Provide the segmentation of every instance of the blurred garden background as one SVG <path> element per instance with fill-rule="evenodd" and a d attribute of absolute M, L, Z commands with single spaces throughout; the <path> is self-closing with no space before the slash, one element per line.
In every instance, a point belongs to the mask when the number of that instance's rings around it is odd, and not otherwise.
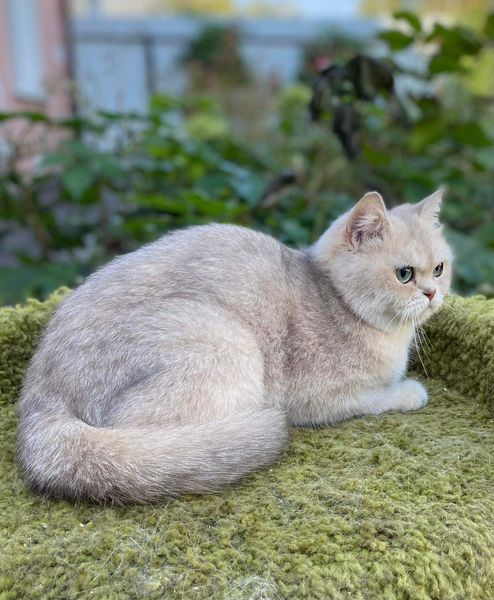
<path fill-rule="evenodd" d="M 318 237 L 334 217 L 348 208 L 368 189 L 380 190 L 389 205 L 418 200 L 444 185 L 447 192 L 442 218 L 457 257 L 455 289 L 462 294 L 494 294 L 494 4 L 488 0 L 439 1 L 348 0 L 344 3 L 315 0 L 0 0 L 0 304 L 13 304 L 31 296 L 42 298 L 61 285 L 73 286 L 108 259 L 153 240 L 174 228 L 209 222 L 233 222 L 268 232 L 291 246 L 308 245 Z"/>

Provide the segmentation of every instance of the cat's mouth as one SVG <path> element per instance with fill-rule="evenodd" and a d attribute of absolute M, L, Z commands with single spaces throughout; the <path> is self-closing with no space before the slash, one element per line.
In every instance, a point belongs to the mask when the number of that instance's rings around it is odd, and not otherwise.
<path fill-rule="evenodd" d="M 404 315 L 407 320 L 414 321 L 421 320 L 421 318 L 427 317 L 439 307 L 440 302 L 436 301 L 431 301 L 425 297 L 423 298 L 416 298 L 408 303 L 403 307 L 402 311 Z"/>
<path fill-rule="evenodd" d="M 433 300 L 429 302 L 427 308 L 428 312 L 434 312 L 439 309 L 442 305 L 443 301 L 443 296 L 438 296 L 436 293 L 436 297 Z"/>
<path fill-rule="evenodd" d="M 417 298 L 413 300 L 408 304 L 403 309 L 409 320 L 416 323 L 422 322 L 439 309 L 442 303 L 442 298 L 437 297 L 431 301 L 425 297 L 423 298 Z"/>

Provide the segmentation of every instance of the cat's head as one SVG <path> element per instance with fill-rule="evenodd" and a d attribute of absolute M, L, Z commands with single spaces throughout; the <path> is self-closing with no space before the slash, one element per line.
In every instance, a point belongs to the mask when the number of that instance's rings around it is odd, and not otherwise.
<path fill-rule="evenodd" d="M 442 198 L 442 191 L 438 191 L 416 204 L 404 204 L 387 211 L 381 196 L 376 192 L 367 193 L 354 208 L 337 219 L 313 247 L 312 252 L 318 262 L 329 274 L 338 292 L 345 301 L 362 319 L 380 328 L 386 328 L 393 324 L 422 322 L 438 309 L 450 287 L 452 270 L 452 253 L 442 234 L 441 226 L 438 219 Z"/>

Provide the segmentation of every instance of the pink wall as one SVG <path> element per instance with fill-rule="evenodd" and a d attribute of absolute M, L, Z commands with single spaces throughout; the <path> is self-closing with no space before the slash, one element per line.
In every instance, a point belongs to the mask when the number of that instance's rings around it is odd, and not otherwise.
<path fill-rule="evenodd" d="M 43 72 L 43 79 L 46 91 L 46 100 L 38 102 L 26 101 L 16 97 L 13 87 L 13 79 L 11 59 L 12 50 L 9 37 L 8 0 L 0 0 L 0 111 L 32 110 L 44 112 L 53 117 L 61 117 L 69 115 L 72 111 L 68 81 L 69 69 L 69 56 L 65 36 L 64 9 L 64 0 L 37 0 L 40 20 Z"/>

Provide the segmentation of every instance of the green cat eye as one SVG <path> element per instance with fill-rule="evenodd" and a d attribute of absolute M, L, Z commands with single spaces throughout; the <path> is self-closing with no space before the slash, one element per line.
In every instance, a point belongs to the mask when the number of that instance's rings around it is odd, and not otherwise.
<path fill-rule="evenodd" d="M 444 266 L 442 262 L 435 267 L 433 271 L 433 276 L 435 277 L 439 277 L 443 272 L 443 270 Z"/>
<path fill-rule="evenodd" d="M 414 271 L 413 267 L 409 266 L 406 266 L 402 267 L 398 267 L 395 272 L 397 278 L 400 282 L 404 284 L 408 283 L 412 279 L 414 272 Z"/>

